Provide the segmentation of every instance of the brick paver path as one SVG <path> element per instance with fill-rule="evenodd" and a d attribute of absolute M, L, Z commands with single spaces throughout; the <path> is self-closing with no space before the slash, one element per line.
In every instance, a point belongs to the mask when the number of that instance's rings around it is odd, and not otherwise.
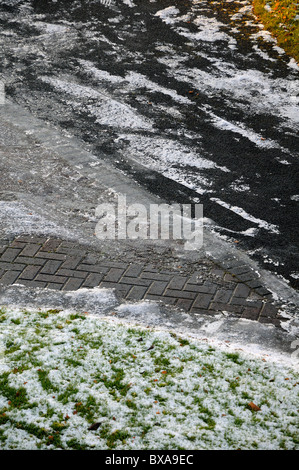
<path fill-rule="evenodd" d="M 100 254 L 74 243 L 52 238 L 46 238 L 30 236 L 20 236 L 12 240 L 0 240 L 0 287 L 16 283 L 28 286 L 54 289 L 73 290 L 96 287 L 115 288 L 117 294 L 120 298 L 128 300 L 139 300 L 146 299 L 160 301 L 195 314 L 215 314 L 220 312 L 265 323 L 271 323 L 278 326 L 282 319 L 269 291 L 262 286 L 256 273 L 249 267 L 234 259 L 228 258 L 219 266 L 209 261 L 209 269 L 205 274 L 200 270 L 188 274 L 173 270 L 166 271 L 156 266 L 127 263 L 106 259 Z"/>

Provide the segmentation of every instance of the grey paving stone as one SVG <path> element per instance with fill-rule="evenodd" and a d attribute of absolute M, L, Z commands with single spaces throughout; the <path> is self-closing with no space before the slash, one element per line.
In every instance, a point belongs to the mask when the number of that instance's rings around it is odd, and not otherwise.
<path fill-rule="evenodd" d="M 227 304 L 230 300 L 233 293 L 233 291 L 228 289 L 219 289 L 216 293 L 214 299 L 215 302 L 223 303 Z"/>
<path fill-rule="evenodd" d="M 38 274 L 36 278 L 37 281 L 40 281 L 48 283 L 51 282 L 64 284 L 67 280 L 67 277 L 53 275 L 43 274 Z"/>
<path fill-rule="evenodd" d="M 32 257 L 40 250 L 41 246 L 38 244 L 34 244 L 28 243 L 30 244 L 26 244 L 23 249 L 20 253 L 20 256 L 27 257 Z"/>
<path fill-rule="evenodd" d="M 54 260 L 58 260 L 62 261 L 66 260 L 66 256 L 65 254 L 48 252 L 43 252 L 39 251 L 35 256 L 37 258 L 47 259 Z"/>
<path fill-rule="evenodd" d="M 241 283 L 236 286 L 236 288 L 234 294 L 235 297 L 248 297 L 248 294 L 249 296 L 251 290 L 250 287 L 249 287 L 244 284 Z"/>
<path fill-rule="evenodd" d="M 46 286 L 48 290 L 49 289 L 58 290 L 62 290 L 63 284 L 52 283 L 48 283 Z"/>
<path fill-rule="evenodd" d="M 105 276 L 105 281 L 110 282 L 117 282 L 120 280 L 124 273 L 124 269 L 115 268 L 111 268 L 107 274 Z"/>
<path fill-rule="evenodd" d="M 19 256 L 15 259 L 14 263 L 17 263 L 29 265 L 43 266 L 47 261 L 46 259 L 41 258 L 29 257 Z"/>
<path fill-rule="evenodd" d="M 7 285 L 13 284 L 17 279 L 20 273 L 19 271 L 8 271 L 4 273 L 0 280 L 0 284 Z"/>
<path fill-rule="evenodd" d="M 99 287 L 102 288 L 104 288 L 115 289 L 116 293 L 120 295 L 123 298 L 127 297 L 126 296 L 130 291 L 133 286 L 131 285 L 127 285 L 118 283 L 108 282 L 102 281 L 104 282 L 101 282 Z"/>
<path fill-rule="evenodd" d="M 168 284 L 167 282 L 161 281 L 153 281 L 149 288 L 148 292 L 149 294 L 158 295 L 162 295 L 166 288 Z"/>
<path fill-rule="evenodd" d="M 170 289 L 181 290 L 183 289 L 185 285 L 188 280 L 188 277 L 176 276 L 172 278 L 169 284 L 169 287 Z"/>
<path fill-rule="evenodd" d="M 9 271 L 10 270 L 17 271 L 21 272 L 25 267 L 26 265 L 21 263 L 17 263 L 1 262 L 0 260 L 0 269 Z"/>
<path fill-rule="evenodd" d="M 84 279 L 90 274 L 87 272 L 81 271 L 68 269 L 64 269 L 60 268 L 56 273 L 56 275 L 61 276 L 72 277 Z"/>
<path fill-rule="evenodd" d="M 77 269 L 81 271 L 95 273 L 100 273 L 105 274 L 108 272 L 110 268 L 106 266 L 99 265 L 95 265 L 83 264 L 84 263 L 77 265 Z"/>
<path fill-rule="evenodd" d="M 255 292 L 262 296 L 270 296 L 272 295 L 271 292 L 269 292 L 266 288 L 262 287 L 259 287 L 255 289 Z"/>
<path fill-rule="evenodd" d="M 62 263 L 62 261 L 56 260 L 48 260 L 42 268 L 41 270 L 41 274 L 55 274 Z"/>
<path fill-rule="evenodd" d="M 84 264 L 89 264 L 93 265 L 98 263 L 99 261 L 99 257 L 96 255 L 92 253 L 87 253 L 87 255 L 83 257 L 82 262 Z"/>
<path fill-rule="evenodd" d="M 236 276 L 229 273 L 226 273 L 224 276 L 224 280 L 228 282 L 231 282 L 236 283 L 237 279 Z"/>
<path fill-rule="evenodd" d="M 75 270 L 81 261 L 83 257 L 81 256 L 70 256 L 65 260 L 61 266 L 62 269 L 68 269 Z"/>
<path fill-rule="evenodd" d="M 189 282 L 185 285 L 184 290 L 185 291 L 196 292 L 201 293 L 214 294 L 217 290 L 217 285 L 207 285 L 203 284 L 201 285 L 189 284 Z"/>
<path fill-rule="evenodd" d="M 62 240 L 56 239 L 48 239 L 43 245 L 40 250 L 43 251 L 50 252 L 54 251 L 59 247 L 62 242 Z"/>
<path fill-rule="evenodd" d="M 3 262 L 13 262 L 17 256 L 18 256 L 21 251 L 21 249 L 13 248 L 7 248 L 2 254 L 0 258 L 0 261 Z"/>
<path fill-rule="evenodd" d="M 193 305 L 194 309 L 195 308 L 201 309 L 200 308 L 204 309 L 208 309 L 211 302 L 213 298 L 213 295 L 209 294 L 199 293 Z"/>
<path fill-rule="evenodd" d="M 144 273 L 145 272 L 149 272 L 158 273 L 159 271 L 155 265 L 149 264 L 147 265 L 143 268 Z"/>
<path fill-rule="evenodd" d="M 248 271 L 248 272 L 241 274 L 240 274 L 237 276 L 239 280 L 240 280 L 247 283 L 248 281 L 255 280 L 257 276 L 257 274 L 252 271 Z"/>
<path fill-rule="evenodd" d="M 163 274 L 165 275 L 159 273 L 147 272 L 142 272 L 141 277 L 143 279 L 147 279 L 159 281 L 170 281 L 171 277 L 172 276 Z"/>
<path fill-rule="evenodd" d="M 193 300 L 183 299 L 178 299 L 177 303 L 176 304 L 177 307 L 189 311 L 193 303 Z"/>
<path fill-rule="evenodd" d="M 124 270 L 128 268 L 128 264 L 126 263 L 118 262 L 114 262 L 101 260 L 100 265 L 106 267 L 115 268 L 119 268 Z"/>
<path fill-rule="evenodd" d="M 29 265 L 31 266 L 26 266 L 26 267 L 22 272 L 20 275 L 20 279 L 33 280 L 41 269 L 41 267 L 37 265 Z"/>
<path fill-rule="evenodd" d="M 28 244 L 25 242 L 20 242 L 16 240 L 14 240 L 10 245 L 11 248 L 18 248 L 23 249 Z M 8 241 L 8 243 L 3 245 L 3 246 L 0 246 L 0 253 L 1 253 L 8 247 L 9 243 Z M 0 244 L 1 245 L 2 245 L 2 243 Z"/>
<path fill-rule="evenodd" d="M 72 279 L 68 279 L 66 283 L 64 284 L 63 289 L 64 290 L 75 290 L 79 289 L 83 282 L 83 279 L 75 278 L 70 278 Z"/>
<path fill-rule="evenodd" d="M 0 255 L 2 255 L 2 254 L 7 248 L 7 246 L 0 246 Z"/>
<path fill-rule="evenodd" d="M 126 284 L 141 286 L 145 286 L 147 287 L 151 285 L 153 281 L 151 279 L 135 278 L 123 276 L 121 279 L 121 283 Z"/>
<path fill-rule="evenodd" d="M 27 235 L 21 235 L 15 238 L 16 242 L 23 242 L 27 243 L 43 245 L 46 241 L 47 239 L 46 237 L 42 237 Z"/>
<path fill-rule="evenodd" d="M 243 310 L 241 316 L 241 318 L 244 318 L 249 319 L 254 321 L 258 320 L 260 313 L 260 309 L 258 308 L 250 307 L 246 306 Z"/>
<path fill-rule="evenodd" d="M 241 265 L 241 266 L 234 267 L 230 269 L 230 271 L 231 273 L 236 275 L 237 276 L 250 272 L 252 272 L 249 267 L 245 265 Z"/>
<path fill-rule="evenodd" d="M 180 291 L 179 294 L 177 290 L 168 289 L 164 292 L 166 296 L 180 298 L 185 299 L 189 299 L 193 300 L 196 298 L 197 294 L 197 293 L 194 292 Z"/>
<path fill-rule="evenodd" d="M 127 300 L 139 300 L 143 299 L 147 290 L 147 287 L 139 286 L 133 286 L 129 293 L 126 297 Z"/>
<path fill-rule="evenodd" d="M 276 317 L 278 313 L 278 309 L 275 305 L 268 303 L 264 303 L 263 308 L 261 312 L 261 317 L 272 317 L 270 318 Z"/>
<path fill-rule="evenodd" d="M 130 265 L 125 272 L 124 275 L 130 277 L 137 277 L 140 275 L 143 270 L 143 266 L 141 265 Z"/>
<path fill-rule="evenodd" d="M 89 287 L 91 288 L 99 286 L 99 285 L 102 280 L 104 275 L 100 273 L 89 273 L 84 282 L 82 286 L 83 287 Z"/>
<path fill-rule="evenodd" d="M 188 284 L 194 284 L 198 285 L 203 283 L 204 281 L 203 277 L 203 273 L 199 271 L 197 271 L 192 274 L 192 275 L 188 280 Z"/>
<path fill-rule="evenodd" d="M 256 279 L 248 280 L 246 283 L 246 285 L 253 289 L 260 287 L 262 287 L 261 280 L 260 282 L 259 278 L 254 278 Z"/>
<path fill-rule="evenodd" d="M 215 268 L 211 270 L 211 274 L 218 277 L 223 278 L 225 274 L 225 271 L 221 269 L 219 269 Z"/>

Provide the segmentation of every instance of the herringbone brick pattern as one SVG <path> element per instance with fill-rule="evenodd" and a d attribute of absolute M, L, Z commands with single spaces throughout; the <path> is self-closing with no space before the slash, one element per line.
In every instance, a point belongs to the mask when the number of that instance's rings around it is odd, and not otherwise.
<path fill-rule="evenodd" d="M 95 287 L 114 288 L 119 297 L 126 300 L 140 300 L 144 299 L 161 301 L 168 305 L 172 305 L 194 314 L 214 314 L 221 312 L 228 315 L 279 325 L 280 321 L 278 307 L 274 303 L 270 293 L 261 284 L 256 273 L 247 266 L 235 260 L 227 258 L 220 267 L 213 263 L 208 275 L 204 276 L 200 270 L 187 275 L 175 270 L 167 271 L 148 264 L 144 265 L 113 261 L 74 243 L 52 238 L 20 236 L 11 241 L 4 240 L 0 241 L 0 285 L 22 284 L 26 286 L 64 290 L 76 290 L 80 288 L 91 288 Z"/>

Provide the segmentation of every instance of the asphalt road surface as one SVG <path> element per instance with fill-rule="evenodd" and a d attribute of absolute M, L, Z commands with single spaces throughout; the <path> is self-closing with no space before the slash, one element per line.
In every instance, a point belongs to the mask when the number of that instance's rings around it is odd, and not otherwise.
<path fill-rule="evenodd" d="M 115 0 L 103 2 L 99 0 L 0 0 L 0 79 L 4 82 L 7 96 L 28 109 L 35 115 L 76 136 L 101 159 L 107 159 L 151 191 L 171 202 L 186 203 L 191 201 L 203 204 L 205 218 L 211 229 L 244 249 L 263 266 L 281 275 L 296 288 L 299 280 L 298 220 L 299 188 L 298 156 L 299 102 L 298 67 L 293 59 L 286 55 L 252 14 L 250 1 Z"/>

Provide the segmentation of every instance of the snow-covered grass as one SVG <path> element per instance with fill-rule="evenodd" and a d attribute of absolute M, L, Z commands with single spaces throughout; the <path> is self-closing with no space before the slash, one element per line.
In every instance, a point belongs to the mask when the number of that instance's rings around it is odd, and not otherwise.
<path fill-rule="evenodd" d="M 123 323 L 114 316 L 105 318 L 85 313 L 79 314 L 56 310 L 30 311 L 14 308 L 1 308 L 0 313 L 0 449 L 7 449 L 176 449 L 298 449 L 298 372 L 261 357 L 251 356 L 241 351 L 225 350 L 211 345 L 208 341 L 179 336 L 175 333 Z"/>

